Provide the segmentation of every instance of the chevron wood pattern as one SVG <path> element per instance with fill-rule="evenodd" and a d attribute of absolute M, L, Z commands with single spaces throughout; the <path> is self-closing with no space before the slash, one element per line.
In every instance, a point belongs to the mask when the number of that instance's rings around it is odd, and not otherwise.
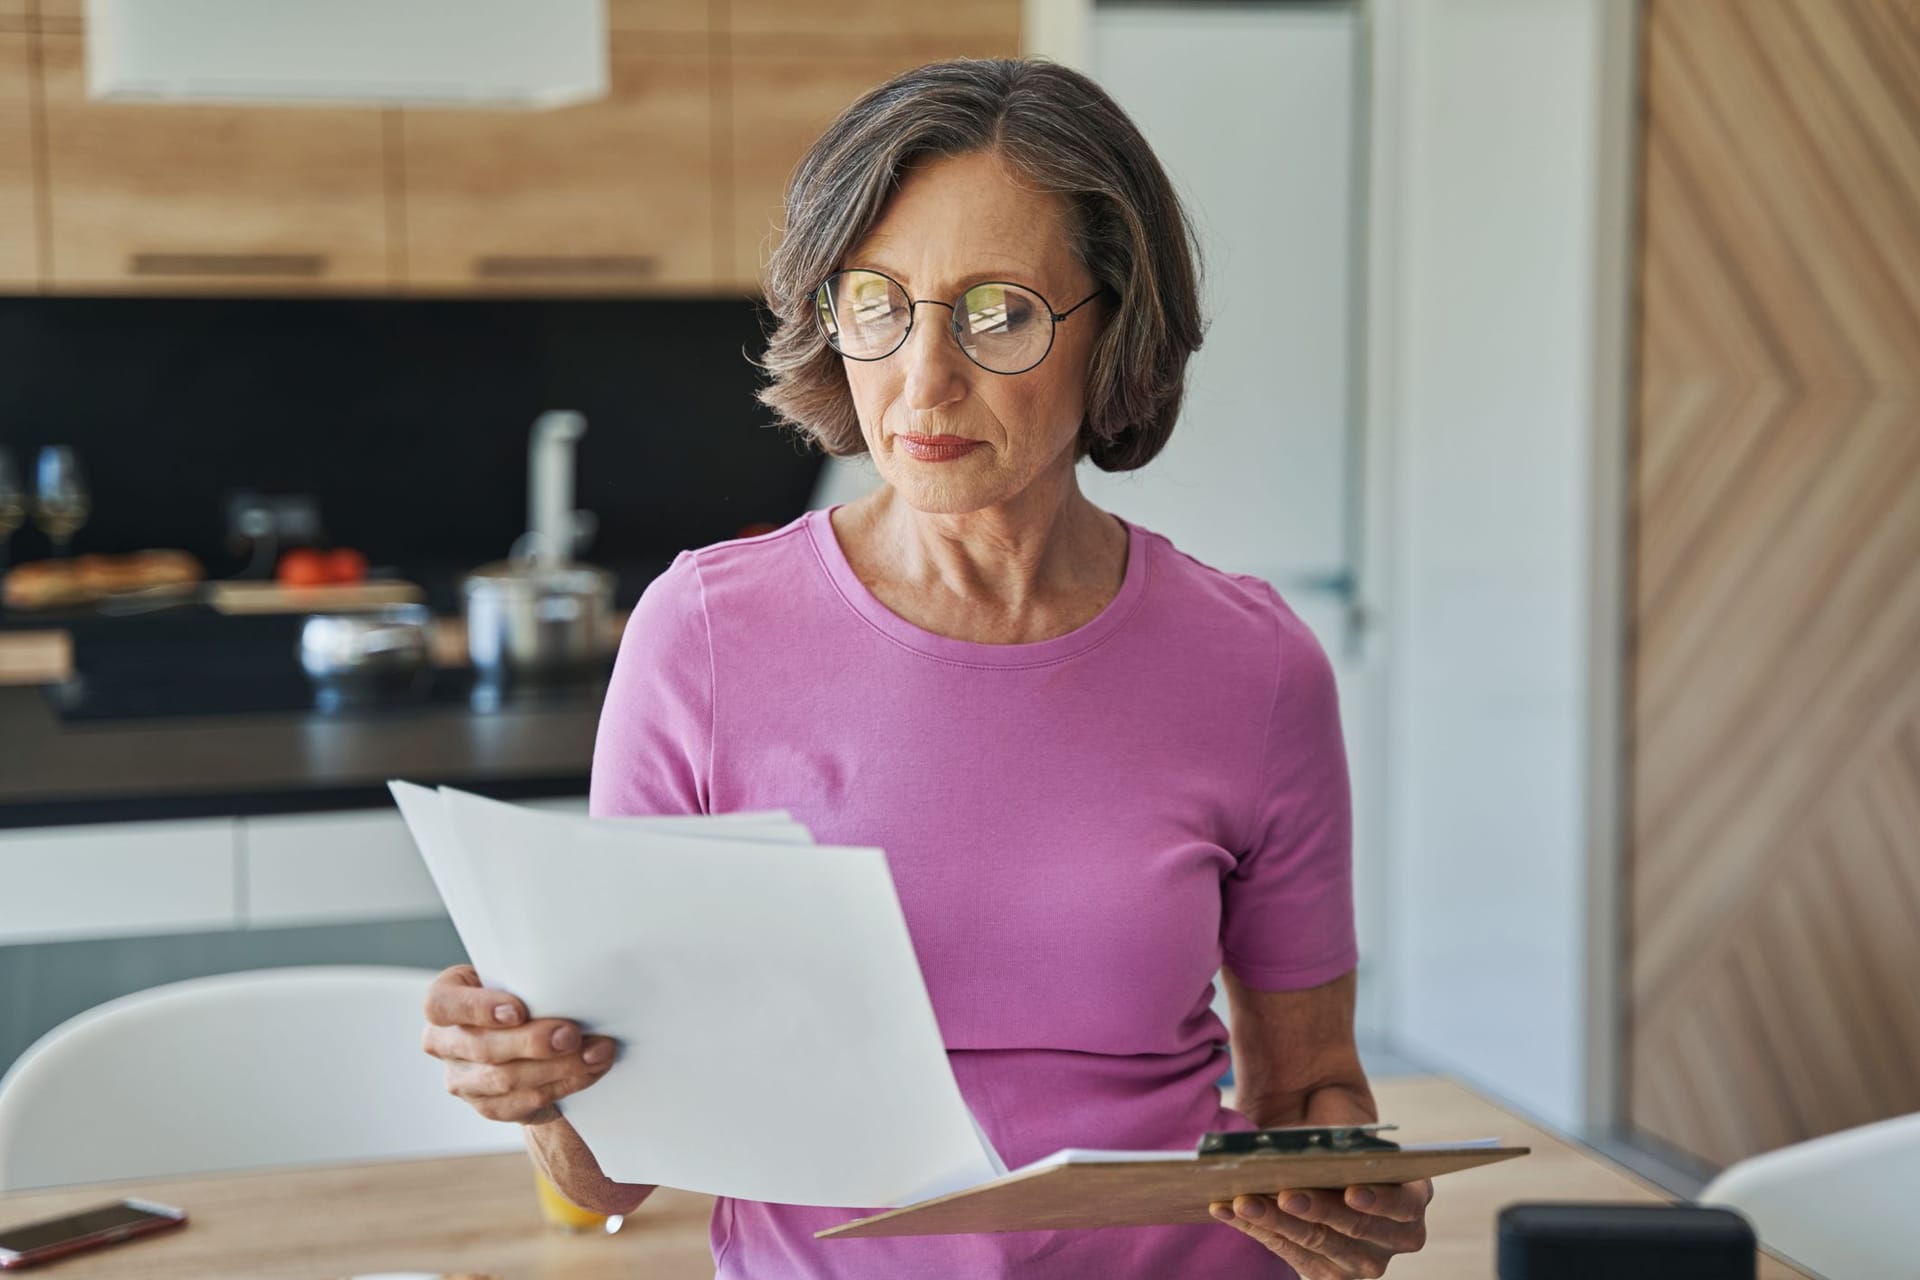
<path fill-rule="evenodd" d="M 1648 0 L 1633 494 L 1627 1112 L 1632 1126 L 1716 1164 L 1881 1117 L 1920 1110 L 1920 634 L 1920 6 L 1909 0 Z"/>

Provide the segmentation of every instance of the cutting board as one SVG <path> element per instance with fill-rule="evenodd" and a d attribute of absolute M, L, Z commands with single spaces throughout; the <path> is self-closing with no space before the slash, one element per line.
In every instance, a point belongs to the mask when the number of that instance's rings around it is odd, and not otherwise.
<path fill-rule="evenodd" d="M 289 587 L 273 581 L 219 581 L 206 584 L 206 600 L 217 612 L 231 614 L 349 612 L 424 601 L 425 593 L 417 584 L 400 580 L 380 580 L 354 584 Z"/>

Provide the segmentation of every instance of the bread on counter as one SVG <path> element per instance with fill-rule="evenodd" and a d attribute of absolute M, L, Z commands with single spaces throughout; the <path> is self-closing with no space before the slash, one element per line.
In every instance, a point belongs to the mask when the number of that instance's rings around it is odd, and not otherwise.
<path fill-rule="evenodd" d="M 71 558 L 34 561 L 17 566 L 5 575 L 0 597 L 7 608 L 25 610 L 84 604 L 121 592 L 169 586 L 186 586 L 203 581 L 206 572 L 198 560 L 186 552 L 175 550 L 150 550 L 121 555 L 85 554 Z"/>

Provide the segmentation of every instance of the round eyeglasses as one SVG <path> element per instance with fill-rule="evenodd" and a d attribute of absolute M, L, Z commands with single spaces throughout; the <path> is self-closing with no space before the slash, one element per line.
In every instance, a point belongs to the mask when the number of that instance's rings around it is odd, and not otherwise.
<path fill-rule="evenodd" d="M 963 353 L 975 364 L 990 372 L 1005 375 L 1020 374 L 1038 365 L 1051 350 L 1056 325 L 1102 294 L 1100 289 L 1063 312 L 1055 312 L 1043 296 L 1028 287 L 1006 282 L 987 282 L 974 285 L 952 302 L 911 299 L 900 284 L 878 271 L 851 268 L 832 274 L 815 292 L 815 316 L 828 344 L 837 352 L 853 360 L 876 361 L 895 353 L 905 342 L 913 326 L 915 308 L 923 303 L 947 307 L 952 314 L 948 329 Z"/>

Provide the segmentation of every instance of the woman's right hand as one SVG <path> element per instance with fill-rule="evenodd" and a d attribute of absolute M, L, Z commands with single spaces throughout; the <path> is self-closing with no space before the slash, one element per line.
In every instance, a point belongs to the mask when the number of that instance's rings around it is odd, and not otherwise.
<path fill-rule="evenodd" d="M 615 1060 L 615 1043 L 607 1037 L 585 1037 L 574 1023 L 560 1019 L 531 1019 L 525 1006 L 512 995 L 483 987 L 472 965 L 459 965 L 441 972 L 429 986 L 425 1002 L 427 1023 L 422 1040 L 423 1051 L 445 1063 L 446 1091 L 468 1102 L 480 1115 L 493 1120 L 539 1126 L 559 1118 L 555 1102 L 599 1080 Z"/>

